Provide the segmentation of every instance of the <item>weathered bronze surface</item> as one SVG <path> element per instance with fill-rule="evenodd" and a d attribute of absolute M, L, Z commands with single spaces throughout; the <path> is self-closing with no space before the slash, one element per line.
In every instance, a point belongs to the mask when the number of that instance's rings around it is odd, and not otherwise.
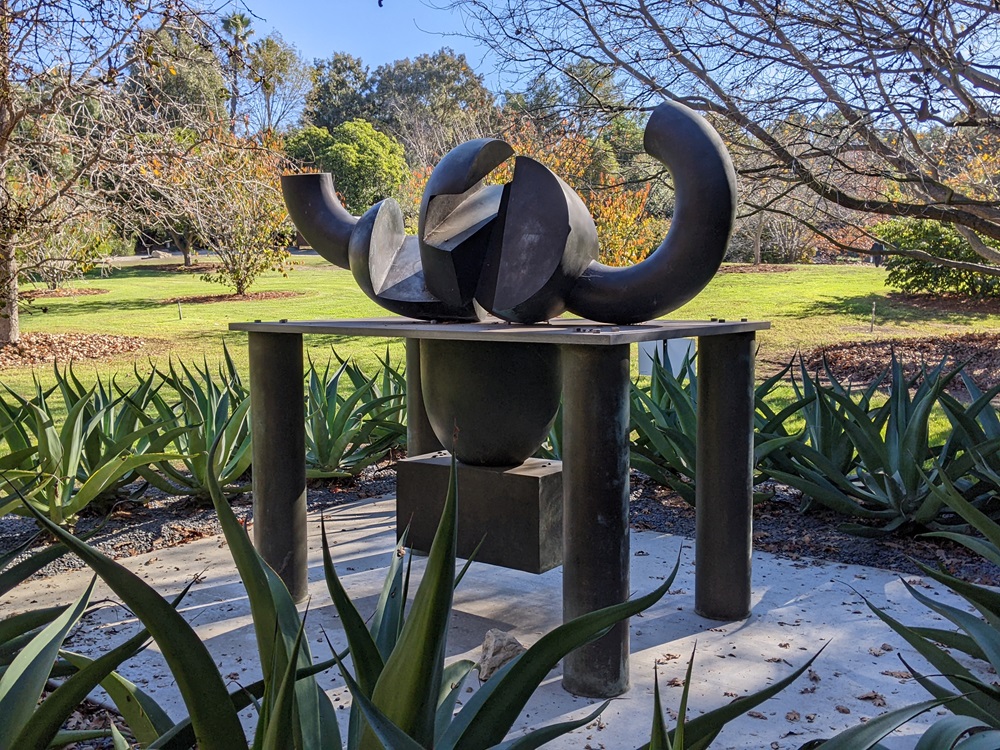
<path fill-rule="evenodd" d="M 666 102 L 655 109 L 645 127 L 644 148 L 671 171 L 677 196 L 668 236 L 644 261 L 629 268 L 611 268 L 598 262 L 599 244 L 595 225 L 581 198 L 551 170 L 529 157 L 517 156 L 510 183 L 486 185 L 491 173 L 514 153 L 510 146 L 499 139 L 478 139 L 458 146 L 446 155 L 431 174 L 422 199 L 417 237 L 405 235 L 401 209 L 391 198 L 370 208 L 358 221 L 341 207 L 329 175 L 289 175 L 282 178 L 284 196 L 295 226 L 322 256 L 352 271 L 360 287 L 375 301 L 394 313 L 435 321 L 478 321 L 490 314 L 514 323 L 538 323 L 569 310 L 583 317 L 608 323 L 633 324 L 665 315 L 693 298 L 712 278 L 723 258 L 735 216 L 735 173 L 723 142 L 702 117 L 676 102 Z"/>
<path fill-rule="evenodd" d="M 531 456 L 546 437 L 555 418 L 560 398 L 560 361 L 558 348 L 541 344 L 502 343 L 437 340 L 425 340 L 420 342 L 420 362 L 423 399 L 429 421 L 438 440 L 464 464 L 482 466 L 516 466 Z"/>

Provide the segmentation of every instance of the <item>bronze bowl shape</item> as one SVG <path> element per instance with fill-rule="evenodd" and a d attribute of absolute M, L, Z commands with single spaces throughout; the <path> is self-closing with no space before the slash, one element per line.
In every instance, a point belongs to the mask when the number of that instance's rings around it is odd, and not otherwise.
<path fill-rule="evenodd" d="M 560 400 L 561 372 L 558 347 L 541 344 L 519 344 L 504 342 L 477 342 L 425 339 L 420 341 L 420 370 L 424 403 L 431 427 L 441 444 L 450 449 L 461 463 L 480 466 L 516 466 L 534 453 L 546 437 L 556 416 Z"/>

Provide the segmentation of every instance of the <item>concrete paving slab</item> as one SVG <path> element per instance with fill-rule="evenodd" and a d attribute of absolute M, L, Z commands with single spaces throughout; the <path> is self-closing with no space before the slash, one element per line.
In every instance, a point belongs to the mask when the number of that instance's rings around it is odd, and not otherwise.
<path fill-rule="evenodd" d="M 711 622 L 694 614 L 694 544 L 684 537 L 633 531 L 631 587 L 636 595 L 649 591 L 665 578 L 680 551 L 681 565 L 671 593 L 632 622 L 631 691 L 610 703 L 600 720 L 546 746 L 556 749 L 638 748 L 650 738 L 654 669 L 658 670 L 665 708 L 676 711 L 688 658 L 697 644 L 689 707 L 695 716 L 779 680 L 828 643 L 811 671 L 777 697 L 731 723 L 712 747 L 793 749 L 887 711 L 928 698 L 922 687 L 900 675 L 905 669 L 897 655 L 933 672 L 913 651 L 866 608 L 862 595 L 906 623 L 932 625 L 941 620 L 910 598 L 899 575 L 888 571 L 810 560 L 791 560 L 755 552 L 752 615 L 745 622 Z M 260 676 L 247 600 L 222 536 L 209 538 L 121 561 L 168 597 L 198 577 L 181 608 L 216 657 L 221 673 L 236 687 Z M 493 627 L 509 632 L 527 646 L 561 622 L 561 569 L 537 575 L 474 563 L 456 594 L 449 643 L 449 658 L 477 658 L 484 634 Z M 333 556 L 344 585 L 364 616 L 374 610 L 394 541 L 395 505 L 393 498 L 377 498 L 325 511 Z M 338 649 L 346 644 L 323 580 L 318 515 L 310 515 L 310 556 L 307 630 L 314 660 L 329 658 L 324 632 Z M 72 649 L 88 654 L 102 654 L 137 630 L 135 618 L 100 584 L 94 597 L 107 603 L 70 637 Z M 535 693 L 513 733 L 588 714 L 599 701 L 572 696 L 562 689 L 557 668 Z M 21 584 L 0 602 L 0 617 L 25 609 L 72 601 L 90 579 L 85 570 Z M 186 713 L 170 674 L 154 646 L 125 665 L 120 672 L 154 695 L 174 718 Z M 889 748 L 908 748 L 942 710 L 924 716 L 887 740 Z M 339 674 L 333 669 L 320 678 L 346 721 L 350 699 Z M 925 593 L 961 607 L 961 601 L 936 584 L 906 576 Z M 421 574 L 423 559 L 413 560 L 414 576 Z M 247 727 L 253 725 L 253 711 L 245 711 Z M 473 676 L 468 692 L 478 688 Z"/>

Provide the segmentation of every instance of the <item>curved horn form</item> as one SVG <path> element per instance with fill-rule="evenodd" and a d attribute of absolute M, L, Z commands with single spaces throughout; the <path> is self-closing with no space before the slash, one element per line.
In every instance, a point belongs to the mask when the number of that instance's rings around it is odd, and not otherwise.
<path fill-rule="evenodd" d="M 297 229 L 315 250 L 329 262 L 346 269 L 350 268 L 348 253 L 348 246 L 351 234 L 358 219 L 350 214 L 340 203 L 335 190 L 332 175 L 328 173 L 282 175 L 281 182 L 283 197 L 291 218 Z"/>
<path fill-rule="evenodd" d="M 655 109 L 645 127 L 644 150 L 669 168 L 675 185 L 675 209 L 670 230 L 661 245 L 641 263 L 625 268 L 613 268 L 593 261 L 569 294 L 568 310 L 582 317 L 603 322 L 626 324 L 637 323 L 664 315 L 688 302 L 706 286 L 721 264 L 732 229 L 736 207 L 735 170 L 720 137 L 703 118 L 677 102 L 666 102 Z"/>

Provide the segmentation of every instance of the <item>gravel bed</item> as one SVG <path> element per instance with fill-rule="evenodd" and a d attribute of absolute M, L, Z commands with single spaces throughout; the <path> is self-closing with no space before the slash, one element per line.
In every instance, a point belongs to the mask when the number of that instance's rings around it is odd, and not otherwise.
<path fill-rule="evenodd" d="M 125 500 L 118 503 L 105 522 L 103 516 L 83 512 L 75 530 L 78 535 L 97 529 L 87 542 L 112 558 L 124 558 L 178 545 L 223 532 L 213 508 L 185 496 L 172 496 L 149 487 L 143 494 L 143 502 Z M 359 499 L 395 492 L 395 470 L 384 467 L 368 468 L 359 478 L 353 480 L 311 481 L 307 495 L 309 510 L 318 510 L 355 501 Z M 0 518 L 0 553 L 14 549 L 37 534 L 37 526 L 33 520 L 19 516 L 9 515 Z M 48 577 L 69 570 L 82 568 L 86 565 L 75 555 L 65 554 L 39 571 L 35 576 Z M 249 523 L 253 516 L 252 497 L 248 492 L 232 497 L 231 506 L 240 522 Z M 46 543 L 39 538 L 35 546 Z"/>
<path fill-rule="evenodd" d="M 846 534 L 837 528 L 845 519 L 819 507 L 800 514 L 798 493 L 778 484 L 762 487 L 773 493 L 773 498 L 755 505 L 753 526 L 754 548 L 792 559 L 815 559 L 872 566 L 912 574 L 920 573 L 914 559 L 933 566 L 938 565 L 966 580 L 1000 586 L 1000 569 L 961 546 L 947 541 L 907 537 L 867 538 Z M 148 490 L 148 502 L 122 502 L 88 542 L 113 558 L 129 557 L 221 533 L 215 510 L 198 505 L 190 499 Z M 694 537 L 696 512 L 679 497 L 636 471 L 631 474 L 630 522 L 633 528 Z M 316 510 L 395 492 L 395 471 L 390 464 L 368 469 L 355 480 L 314 481 L 309 484 L 308 508 Z M 13 549 L 36 533 L 33 521 L 9 515 L 0 519 L 0 551 Z M 36 574 L 45 577 L 84 565 L 75 555 L 65 555 Z M 249 493 L 235 497 L 231 504 L 238 518 L 245 522 L 252 521 L 252 502 Z M 101 517 L 84 515 L 76 528 L 79 534 L 101 525 Z"/>

